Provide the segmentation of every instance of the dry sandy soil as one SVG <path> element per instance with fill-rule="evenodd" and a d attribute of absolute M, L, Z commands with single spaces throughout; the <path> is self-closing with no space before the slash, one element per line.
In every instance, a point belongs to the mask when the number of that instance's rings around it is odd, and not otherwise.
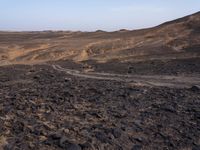
<path fill-rule="evenodd" d="M 200 12 L 158 26 L 153 28 L 133 31 L 123 30 L 112 32 L 97 31 L 93 32 L 69 32 L 65 31 L 55 32 L 50 31 L 38 32 L 0 32 L 0 149 L 38 149 L 47 150 L 51 149 L 84 150 L 108 150 L 112 149 L 121 150 L 177 150 L 200 150 Z"/>

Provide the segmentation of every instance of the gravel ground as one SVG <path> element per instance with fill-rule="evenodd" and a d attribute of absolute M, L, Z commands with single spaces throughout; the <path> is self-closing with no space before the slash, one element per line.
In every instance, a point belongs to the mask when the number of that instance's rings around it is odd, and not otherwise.
<path fill-rule="evenodd" d="M 200 90 L 198 86 L 182 89 L 176 89 L 164 87 L 151 87 L 135 86 L 130 83 L 79 78 L 68 75 L 62 72 L 59 72 L 46 65 L 41 65 L 29 66 L 20 65 L 16 66 L 0 67 L 0 148 L 9 149 L 65 149 L 69 150 L 112 149 L 126 150 L 159 149 L 198 150 L 200 147 Z"/>

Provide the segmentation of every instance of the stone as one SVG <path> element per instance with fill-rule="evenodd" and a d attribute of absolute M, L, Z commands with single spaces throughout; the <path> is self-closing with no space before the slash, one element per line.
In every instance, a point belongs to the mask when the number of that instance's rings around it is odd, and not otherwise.
<path fill-rule="evenodd" d="M 75 144 L 71 143 L 71 145 L 70 143 L 66 149 L 67 150 L 82 150 L 82 148 L 77 144 Z"/>
<path fill-rule="evenodd" d="M 142 148 L 142 146 L 140 145 L 134 145 L 131 150 L 141 150 Z"/>
<path fill-rule="evenodd" d="M 198 145 L 193 148 L 191 149 L 194 150 L 200 150 L 200 145 Z"/>
<path fill-rule="evenodd" d="M 193 92 L 197 92 L 200 91 L 200 86 L 196 85 L 195 85 L 190 88 Z"/>
<path fill-rule="evenodd" d="M 109 141 L 109 140 L 105 133 L 101 132 L 97 132 L 96 135 L 95 135 L 98 140 L 104 143 L 108 143 Z"/>
<path fill-rule="evenodd" d="M 41 78 L 40 77 L 39 75 L 36 75 L 32 78 L 37 79 Z"/>
<path fill-rule="evenodd" d="M 67 137 L 63 136 L 63 138 L 62 136 L 59 142 L 59 146 L 67 150 L 81 150 L 82 148 L 77 144 L 73 143 L 69 141 L 68 141 Z"/>
<path fill-rule="evenodd" d="M 112 134 L 113 134 L 115 138 L 120 138 L 121 136 L 121 130 L 117 128 L 112 130 Z"/>

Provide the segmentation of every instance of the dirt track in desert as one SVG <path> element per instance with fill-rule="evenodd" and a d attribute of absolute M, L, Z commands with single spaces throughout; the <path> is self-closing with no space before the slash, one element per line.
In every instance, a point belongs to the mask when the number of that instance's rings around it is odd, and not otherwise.
<path fill-rule="evenodd" d="M 52 66 L 55 70 L 64 72 L 70 75 L 82 78 L 96 79 L 99 80 L 111 80 L 116 81 L 127 82 L 134 85 L 147 86 L 159 86 L 175 88 L 187 88 L 192 86 L 193 85 L 200 85 L 200 77 L 194 77 L 181 76 L 157 75 L 148 76 L 142 75 L 127 75 L 115 74 L 107 73 L 89 72 L 81 72 L 77 70 L 67 69 L 62 67 L 58 65 L 52 65 Z"/>
<path fill-rule="evenodd" d="M 200 12 L 147 29 L 135 30 L 123 30 L 112 32 L 99 31 L 93 32 L 48 31 L 40 32 L 0 32 L 0 149 L 10 150 L 14 149 L 25 150 L 29 149 L 34 150 L 117 150 L 200 150 Z"/>

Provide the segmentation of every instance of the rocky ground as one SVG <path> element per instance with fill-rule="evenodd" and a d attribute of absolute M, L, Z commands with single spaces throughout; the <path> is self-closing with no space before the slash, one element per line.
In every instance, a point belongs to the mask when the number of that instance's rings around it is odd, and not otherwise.
<path fill-rule="evenodd" d="M 144 61 L 139 61 L 137 62 L 131 61 L 119 63 L 119 62 L 120 61 L 116 60 L 109 61 L 105 63 L 97 63 L 96 61 L 92 61 L 90 60 L 83 63 L 85 65 L 79 65 L 79 67 L 76 63 L 76 68 L 91 68 L 98 72 L 107 72 L 114 73 L 127 74 L 154 75 L 189 75 L 196 74 L 200 75 L 200 59 L 199 57 L 197 58 L 193 58 L 173 59 L 164 59 Z M 75 66 L 70 63 L 62 62 L 58 63 L 65 67 L 75 69 L 71 66 Z"/>
<path fill-rule="evenodd" d="M 0 32 L 0 149 L 11 150 L 25 150 L 29 149 L 38 150 L 55 150 L 59 149 L 76 150 L 194 150 L 200 150 L 200 27 L 200 12 L 147 29 L 135 30 L 123 30 L 112 32 L 97 31 L 93 32 L 48 31 L 38 32 Z"/>
<path fill-rule="evenodd" d="M 53 149 L 82 150 L 104 149 L 135 150 L 149 149 L 156 150 L 166 149 L 175 150 L 200 150 L 200 90 L 199 86 L 195 86 L 187 88 L 179 88 L 152 86 L 137 86 L 131 83 L 127 82 L 108 80 L 100 80 L 77 77 L 69 75 L 64 72 L 53 69 L 51 65 L 16 65 L 4 66 L 0 68 L 0 149 L 3 148 L 7 150 L 12 149 L 42 149 L 46 150 Z M 77 64 L 66 62 L 58 62 L 64 67 L 68 67 L 76 69 L 83 69 L 84 64 Z M 195 63 L 194 67 L 196 67 L 195 71 L 188 73 L 198 74 L 200 67 Z M 93 64 L 92 68 L 102 72 L 101 68 Z M 150 72 L 152 74 L 157 72 L 156 69 Z M 176 74 L 172 71 L 167 74 Z M 185 73 L 183 68 L 180 73 Z M 113 70 L 119 74 L 120 71 Z M 134 68 L 133 64 L 129 66 Z M 124 72 L 126 74 L 132 72 Z M 141 71 L 140 73 L 146 73 Z"/>

